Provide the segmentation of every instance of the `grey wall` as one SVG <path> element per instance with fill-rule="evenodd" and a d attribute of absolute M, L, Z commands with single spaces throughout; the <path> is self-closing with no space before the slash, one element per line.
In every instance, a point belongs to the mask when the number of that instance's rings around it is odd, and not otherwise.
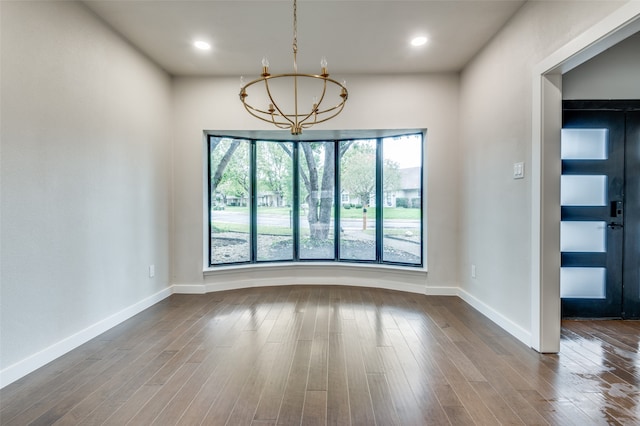
<path fill-rule="evenodd" d="M 589 2 L 588 8 L 581 2 L 527 2 L 507 24 L 464 70 L 461 77 L 461 98 L 460 117 L 461 151 L 465 153 L 461 160 L 462 205 L 461 230 L 461 292 L 485 305 L 498 317 L 527 333 L 531 333 L 531 203 L 532 197 L 530 176 L 532 129 L 532 93 L 533 69 L 541 61 L 620 7 L 623 2 Z M 525 179 L 513 180 L 513 163 L 525 161 Z M 476 278 L 471 278 L 471 264 L 476 264 Z"/>
<path fill-rule="evenodd" d="M 454 292 L 458 285 L 458 269 L 459 159 L 457 125 L 458 119 L 458 76 L 454 74 L 379 76 L 346 76 L 349 83 L 350 97 L 344 112 L 330 123 L 330 129 L 364 129 L 427 128 L 425 174 L 424 179 L 427 196 L 425 221 L 428 250 L 428 273 L 341 266 L 316 267 L 302 266 L 244 268 L 240 270 L 227 269 L 219 274 L 203 275 L 203 131 L 267 129 L 271 128 L 248 115 L 237 100 L 238 78 L 175 78 L 174 85 L 175 134 L 174 139 L 174 189 L 175 193 L 174 222 L 173 283 L 188 286 L 208 285 L 210 290 L 236 282 L 240 285 L 303 283 L 332 283 L 390 285 L 410 286 L 417 291 L 424 292 L 430 288 L 448 288 Z"/>
<path fill-rule="evenodd" d="M 1 206 L 0 369 L 5 369 L 56 344 L 166 288 L 169 284 L 170 156 L 171 81 L 169 77 L 117 36 L 79 2 L 9 2 L 1 1 L 1 16 Z M 155 278 L 149 278 L 148 267 L 151 263 L 156 265 Z"/>
<path fill-rule="evenodd" d="M 563 99 L 571 100 L 588 99 L 640 99 L 640 32 L 631 36 L 586 62 L 563 75 L 562 83 Z"/>

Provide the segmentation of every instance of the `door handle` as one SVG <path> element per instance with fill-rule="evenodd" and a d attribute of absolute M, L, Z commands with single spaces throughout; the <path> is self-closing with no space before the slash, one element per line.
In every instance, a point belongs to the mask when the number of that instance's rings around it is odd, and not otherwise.
<path fill-rule="evenodd" d="M 610 222 L 607 226 L 612 229 L 621 229 L 623 228 L 623 224 L 618 223 Z"/>

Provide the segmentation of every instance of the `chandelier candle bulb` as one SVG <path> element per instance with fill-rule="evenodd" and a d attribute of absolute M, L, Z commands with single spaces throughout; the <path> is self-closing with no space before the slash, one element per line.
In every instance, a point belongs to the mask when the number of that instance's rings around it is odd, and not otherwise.
<path fill-rule="evenodd" d="M 327 69 L 327 65 L 328 65 L 326 58 L 326 57 L 323 56 L 321 59 L 320 63 L 321 67 L 321 73 L 322 77 L 326 77 L 325 78 L 329 76 Z"/>

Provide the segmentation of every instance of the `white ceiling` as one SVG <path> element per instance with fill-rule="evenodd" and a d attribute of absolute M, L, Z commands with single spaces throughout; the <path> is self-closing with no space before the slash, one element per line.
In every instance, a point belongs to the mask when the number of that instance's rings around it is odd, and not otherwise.
<path fill-rule="evenodd" d="M 329 72 L 333 74 L 357 74 L 414 73 L 459 71 L 483 47 L 523 4 L 525 0 L 472 1 L 440 0 L 298 0 L 298 63 L 300 72 L 319 73 L 319 58 L 326 56 L 329 63 Z M 114 29 L 172 75 L 257 75 L 261 70 L 261 58 L 266 55 L 269 59 L 272 72 L 291 72 L 293 64 L 292 46 L 293 32 L 293 2 L 288 0 L 242 0 L 226 1 L 216 0 L 182 1 L 158 0 L 91 0 L 84 3 Z M 195 39 L 204 39 L 214 46 L 208 53 L 197 52 L 191 45 Z M 430 41 L 421 48 L 412 48 L 408 41 L 416 35 L 427 35 Z"/>

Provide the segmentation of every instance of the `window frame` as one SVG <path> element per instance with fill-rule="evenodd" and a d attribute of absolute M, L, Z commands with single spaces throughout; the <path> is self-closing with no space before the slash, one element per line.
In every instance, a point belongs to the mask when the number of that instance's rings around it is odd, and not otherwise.
<path fill-rule="evenodd" d="M 273 265 L 320 264 L 333 264 L 367 266 L 378 266 L 426 271 L 426 261 L 425 184 L 426 130 L 412 130 L 407 132 L 389 133 L 384 135 L 331 138 L 299 139 L 280 137 L 258 137 L 247 135 L 234 135 L 234 132 L 204 133 L 203 160 L 205 169 L 204 178 L 204 217 L 206 221 L 203 227 L 205 231 L 203 246 L 203 271 L 208 272 L 227 269 L 231 267 L 248 267 Z M 221 263 L 212 263 L 212 246 L 211 242 L 212 230 L 211 153 L 211 141 L 215 138 L 226 138 L 241 139 L 249 142 L 250 179 L 251 183 L 249 196 L 250 228 L 249 234 L 250 256 L 249 261 Z M 415 263 L 383 260 L 384 244 L 384 219 L 385 193 L 383 185 L 384 169 L 383 139 L 415 135 L 420 138 L 421 148 L 419 193 L 420 201 L 419 221 L 420 227 L 420 263 Z M 292 258 L 285 260 L 258 260 L 257 251 L 257 166 L 256 146 L 257 142 L 291 143 L 293 148 L 292 163 L 293 194 L 291 205 L 293 221 L 292 246 Z M 359 140 L 375 140 L 376 148 L 376 186 L 375 191 L 376 207 L 375 260 L 359 259 L 340 259 L 340 237 L 342 200 L 340 148 L 341 141 L 357 141 Z M 300 195 L 299 172 L 301 156 L 300 143 L 327 142 L 334 144 L 333 226 L 334 258 L 300 258 Z"/>

